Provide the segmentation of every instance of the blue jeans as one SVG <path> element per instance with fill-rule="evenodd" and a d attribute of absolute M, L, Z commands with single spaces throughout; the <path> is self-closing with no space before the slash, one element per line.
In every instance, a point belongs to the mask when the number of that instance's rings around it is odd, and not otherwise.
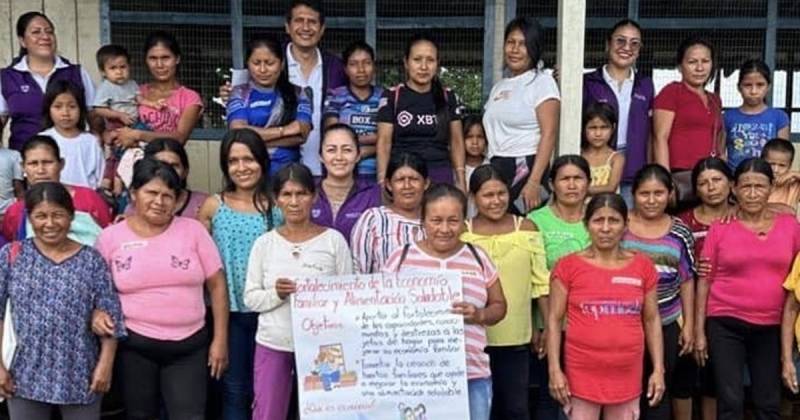
<path fill-rule="evenodd" d="M 223 408 L 223 420 L 248 420 L 252 419 L 251 410 L 253 399 L 253 374 L 254 368 L 253 363 L 255 351 L 255 337 L 257 329 L 258 313 L 231 312 L 229 320 L 229 366 L 222 378 L 223 398 L 222 404 Z"/>
<path fill-rule="evenodd" d="M 468 379 L 469 412 L 470 412 L 470 420 L 489 420 L 491 412 L 492 388 L 492 382 L 491 378 Z"/>

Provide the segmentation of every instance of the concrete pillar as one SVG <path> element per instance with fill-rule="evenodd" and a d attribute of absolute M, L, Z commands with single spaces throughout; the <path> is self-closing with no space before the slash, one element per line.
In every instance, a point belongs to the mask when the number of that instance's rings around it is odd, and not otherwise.
<path fill-rule="evenodd" d="M 561 106 L 559 134 L 557 146 L 557 155 L 580 153 L 582 102 L 585 32 L 585 21 L 586 9 L 585 0 L 559 0 L 557 36 L 557 60 L 560 76 Z"/>

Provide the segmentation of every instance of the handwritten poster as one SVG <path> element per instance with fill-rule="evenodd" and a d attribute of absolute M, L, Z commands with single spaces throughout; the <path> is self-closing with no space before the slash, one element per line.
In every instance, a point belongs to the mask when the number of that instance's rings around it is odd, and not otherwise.
<path fill-rule="evenodd" d="M 378 274 L 297 279 L 297 291 L 292 297 L 292 314 L 301 419 L 372 420 L 414 420 L 469 419 L 464 344 L 464 326 L 462 317 L 451 313 L 452 302 L 462 300 L 461 276 L 455 272 L 442 271 L 395 274 Z"/>

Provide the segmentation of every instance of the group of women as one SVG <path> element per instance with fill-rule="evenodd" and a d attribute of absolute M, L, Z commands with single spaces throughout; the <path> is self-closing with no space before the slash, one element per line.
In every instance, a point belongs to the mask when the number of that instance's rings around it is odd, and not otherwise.
<path fill-rule="evenodd" d="M 64 163 L 58 142 L 31 128 L 41 116 L 42 92 L 51 80 L 71 80 L 91 104 L 92 85 L 82 69 L 57 56 L 53 24 L 43 14 L 29 13 L 19 19 L 17 31 L 23 51 L 13 65 L 0 73 L 0 113 L 11 119 L 12 145 L 20 149 L 28 191 L 3 217 L 3 237 L 10 242 L 0 252 L 0 311 L 5 314 L 2 328 L 4 357 L 0 366 L 0 396 L 7 398 L 12 419 L 44 418 L 56 407 L 65 419 L 99 419 L 102 394 L 110 389 L 113 369 L 129 419 L 200 419 L 209 414 L 205 403 L 219 394 L 224 419 L 286 419 L 292 409 L 294 360 L 289 301 L 297 277 L 446 269 L 462 271 L 464 302 L 453 302 L 453 311 L 464 316 L 470 418 L 475 419 L 530 419 L 529 384 L 539 384 L 535 419 L 691 418 L 693 397 L 703 395 L 703 418 L 742 419 L 746 388 L 757 418 L 778 419 L 782 383 L 797 393 L 794 330 L 800 307 L 800 264 L 793 264 L 800 247 L 800 224 L 768 200 L 776 178 L 769 164 L 757 157 L 758 141 L 786 133 L 778 123 L 753 138 L 725 130 L 719 98 L 704 88 L 715 73 L 713 45 L 701 39 L 686 39 L 675 58 L 683 78 L 655 94 L 652 81 L 634 70 L 643 43 L 639 24 L 623 19 L 608 32 L 608 63 L 585 76 L 584 105 L 604 104 L 614 112 L 608 144 L 625 158 L 619 169 L 619 192 L 588 194 L 599 171 L 580 155 L 553 156 L 559 116 L 559 85 L 542 67 L 542 30 L 533 18 L 517 18 L 507 25 L 503 50 L 508 75 L 492 88 L 481 124 L 462 124 L 463 105 L 438 78 L 439 49 L 432 37 L 414 36 L 403 53 L 407 81 L 385 90 L 373 85 L 375 53 L 367 43 L 354 43 L 342 54 L 348 85 L 330 90 L 321 121 L 314 121 L 313 95 L 289 82 L 287 49 L 271 37 L 252 40 L 245 51 L 250 82 L 229 92 L 228 129 L 219 149 L 224 188 L 211 196 L 187 188 L 189 161 L 183 146 L 203 109 L 199 96 L 177 82 L 180 48 L 172 35 L 157 32 L 148 38 L 144 55 L 153 80 L 139 91 L 148 101 L 167 105 L 140 111 L 151 129 L 118 128 L 103 134 L 126 147 L 146 143 L 129 185 L 130 204 L 112 225 L 112 210 L 94 190 L 60 182 Z M 770 74 L 752 62 L 740 75 L 744 119 L 759 116 Z M 324 175 L 317 177 L 297 160 L 310 129 L 321 123 L 325 128 L 318 152 Z M 685 209 L 672 216 L 669 202 L 677 197 Z M 690 208 L 686 196 L 695 196 L 700 203 Z M 647 156 L 652 131 L 654 159 Z"/>

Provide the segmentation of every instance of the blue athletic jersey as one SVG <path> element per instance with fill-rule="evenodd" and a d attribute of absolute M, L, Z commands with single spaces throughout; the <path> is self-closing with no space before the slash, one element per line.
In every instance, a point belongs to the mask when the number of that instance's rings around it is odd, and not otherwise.
<path fill-rule="evenodd" d="M 348 86 L 341 86 L 328 92 L 323 108 L 323 120 L 334 116 L 339 122 L 350 126 L 359 136 L 377 133 L 377 114 L 379 103 L 384 90 L 380 87 L 373 86 L 371 95 L 362 101 L 352 93 Z M 358 170 L 360 175 L 371 175 L 376 173 L 376 157 L 372 156 L 359 161 Z"/>

